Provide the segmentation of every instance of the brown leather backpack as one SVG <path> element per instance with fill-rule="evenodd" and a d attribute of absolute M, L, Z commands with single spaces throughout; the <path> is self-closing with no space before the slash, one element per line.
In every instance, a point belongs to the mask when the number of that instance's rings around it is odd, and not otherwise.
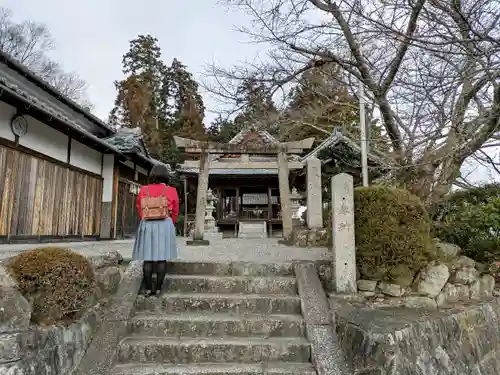
<path fill-rule="evenodd" d="M 150 187 L 146 186 L 146 197 L 141 198 L 140 204 L 141 208 L 142 218 L 144 220 L 163 220 L 169 217 L 168 202 L 168 198 L 164 196 L 164 194 L 168 187 L 167 185 L 159 197 L 150 197 L 149 192 L 149 188 Z"/>

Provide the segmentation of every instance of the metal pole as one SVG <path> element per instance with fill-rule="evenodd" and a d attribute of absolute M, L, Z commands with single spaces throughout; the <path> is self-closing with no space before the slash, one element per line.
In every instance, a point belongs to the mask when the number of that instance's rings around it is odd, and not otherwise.
<path fill-rule="evenodd" d="M 359 103 L 360 117 L 361 151 L 362 177 L 364 187 L 368 186 L 369 183 L 368 176 L 367 147 L 366 125 L 365 116 L 365 109 L 364 86 L 362 81 L 360 78 L 359 83 Z"/>

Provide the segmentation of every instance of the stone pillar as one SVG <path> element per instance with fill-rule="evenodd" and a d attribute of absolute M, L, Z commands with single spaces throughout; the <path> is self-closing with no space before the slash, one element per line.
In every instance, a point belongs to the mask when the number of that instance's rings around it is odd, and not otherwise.
<path fill-rule="evenodd" d="M 100 238 L 105 239 L 113 238 L 112 227 L 113 229 L 112 221 L 113 217 L 112 212 L 113 188 L 114 166 L 114 155 L 110 154 L 104 154 L 102 162 L 103 162 L 102 175 L 103 180 L 102 201 L 100 232 Z"/>
<path fill-rule="evenodd" d="M 282 149 L 278 154 L 278 169 L 279 187 L 281 208 L 283 231 L 283 237 L 285 241 L 291 238 L 293 228 L 292 215 L 290 195 L 289 180 L 289 175 L 288 162 L 286 150 Z"/>
<path fill-rule="evenodd" d="M 357 289 L 356 282 L 355 238 L 354 217 L 353 180 L 352 176 L 345 173 L 341 173 L 331 178 L 332 206 L 332 226 L 333 256 L 336 292 L 340 293 L 356 293 Z"/>
<path fill-rule="evenodd" d="M 209 241 L 203 238 L 205 223 L 207 197 L 209 174 L 209 152 L 202 152 L 200 155 L 200 164 L 198 179 L 197 195 L 196 214 L 194 233 L 193 237 L 193 241 L 187 241 L 187 245 L 208 245 Z"/>
<path fill-rule="evenodd" d="M 323 220 L 322 216 L 323 210 L 321 176 L 321 161 L 314 157 L 307 160 L 307 208 L 306 215 L 308 228 L 313 229 L 318 229 L 323 227 Z"/>

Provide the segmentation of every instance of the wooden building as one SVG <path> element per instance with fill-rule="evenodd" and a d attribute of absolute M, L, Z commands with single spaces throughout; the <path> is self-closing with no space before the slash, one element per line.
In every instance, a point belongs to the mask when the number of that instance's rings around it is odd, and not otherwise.
<path fill-rule="evenodd" d="M 265 233 L 272 236 L 274 232 L 279 231 L 283 225 L 277 156 L 268 153 L 260 155 L 256 154 L 245 154 L 243 150 L 237 154 L 223 154 L 211 155 L 209 163 L 209 186 L 217 200 L 215 217 L 218 227 L 228 235 L 240 236 L 242 223 L 262 223 Z M 306 154 L 287 154 L 288 162 L 289 180 L 287 185 L 294 188 L 295 194 L 292 194 L 294 201 L 308 202 L 308 225 L 312 228 L 321 227 L 323 223 L 322 219 L 323 203 L 329 200 L 329 195 L 325 194 L 330 180 L 323 178 L 330 170 L 332 174 L 343 172 L 353 175 L 358 182 L 361 176 L 361 150 L 358 144 L 335 129 L 330 136 L 313 150 Z M 190 232 L 189 228 L 195 221 L 196 198 L 194 196 L 198 182 L 200 164 L 199 160 L 188 160 L 179 167 L 185 182 L 186 232 Z M 250 126 L 245 128 L 229 142 L 229 148 L 244 150 L 248 147 L 255 149 L 266 149 L 266 146 L 276 146 L 280 143 L 267 132 Z M 373 151 L 368 154 L 371 175 L 379 175 L 387 171 L 388 164 L 378 152 Z M 313 138 L 299 142 L 303 149 L 311 147 Z M 180 140 L 179 144 L 193 141 Z M 300 204 L 295 203 L 294 207 L 298 209 Z M 297 195 L 297 189 L 303 193 Z"/>
<path fill-rule="evenodd" d="M 133 218 L 129 218 L 132 196 L 137 184 L 145 181 L 150 169 L 156 163 L 136 141 L 133 146 L 116 140 L 132 136 L 118 134 L 96 117 L 66 97 L 5 54 L 0 54 L 0 242 L 27 241 L 81 240 L 120 237 L 133 231 Z"/>
<path fill-rule="evenodd" d="M 282 227 L 282 217 L 279 188 L 277 155 L 264 154 L 223 154 L 221 155 L 211 155 L 209 171 L 209 185 L 217 199 L 216 220 L 218 227 L 224 232 L 237 234 L 240 223 L 245 222 L 265 223 L 267 233 L 271 234 Z M 254 148 L 263 147 L 267 145 L 279 145 L 278 141 L 266 131 L 262 131 L 249 125 L 233 138 L 228 144 L 244 148 L 249 145 Z M 189 196 L 198 182 L 199 160 L 186 160 L 180 167 L 179 171 L 184 176 L 186 196 L 185 198 L 187 211 L 187 226 L 194 222 L 194 206 L 188 202 L 194 203 L 195 198 Z M 303 169 L 304 164 L 300 161 L 298 155 L 288 155 L 288 168 L 291 172 Z"/>

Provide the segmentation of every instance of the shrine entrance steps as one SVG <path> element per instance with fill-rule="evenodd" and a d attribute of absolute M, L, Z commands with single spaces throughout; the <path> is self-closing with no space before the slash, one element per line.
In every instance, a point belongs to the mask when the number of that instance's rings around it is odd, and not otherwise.
<path fill-rule="evenodd" d="M 268 238 L 267 225 L 266 221 L 240 221 L 239 223 L 238 238 L 251 239 L 253 238 L 256 239 Z"/>
<path fill-rule="evenodd" d="M 194 263 L 174 263 L 167 278 L 164 293 L 159 297 L 137 297 L 133 315 L 129 321 L 127 336 L 120 343 L 118 349 L 118 362 L 112 371 L 111 375 L 179 375 L 183 374 L 226 375 L 316 375 L 311 361 L 311 351 L 309 342 L 305 337 L 305 325 L 301 310 L 301 302 L 297 290 L 297 281 L 290 263 L 257 264 L 253 263 Z"/>

